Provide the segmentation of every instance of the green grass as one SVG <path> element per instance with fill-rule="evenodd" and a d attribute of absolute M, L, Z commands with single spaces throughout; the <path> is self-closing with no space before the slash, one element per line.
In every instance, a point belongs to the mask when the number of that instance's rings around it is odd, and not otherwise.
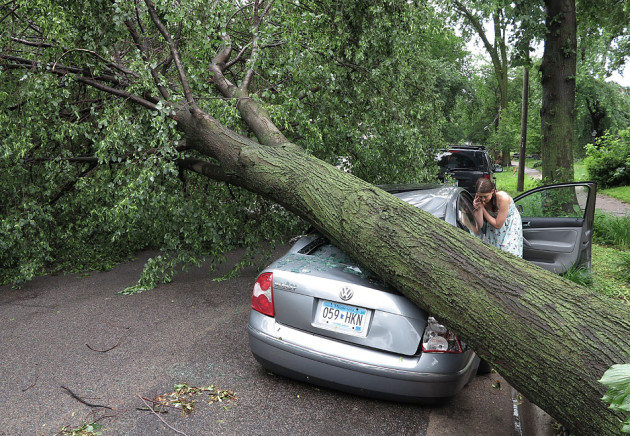
<path fill-rule="evenodd" d="M 627 252 L 611 247 L 605 246 L 598 244 L 593 244 L 592 253 L 592 271 L 593 283 L 592 287 L 597 291 L 605 295 L 622 300 L 630 304 L 630 271 L 627 270 L 628 262 Z"/>
<path fill-rule="evenodd" d="M 617 187 L 605 189 L 598 190 L 598 192 L 617 199 L 625 202 L 630 204 L 630 186 L 623 186 L 621 187 Z"/>
<path fill-rule="evenodd" d="M 621 250 L 626 251 L 630 249 L 630 217 L 625 216 L 621 217 L 599 211 L 596 211 L 593 232 L 593 239 L 598 243 L 615 247 Z"/>
<path fill-rule="evenodd" d="M 590 176 L 589 176 L 585 166 L 581 160 L 579 161 L 574 162 L 574 180 L 577 181 L 588 181 L 590 180 Z"/>
<path fill-rule="evenodd" d="M 517 191 L 518 177 L 518 171 L 517 167 L 505 167 L 503 172 L 495 173 L 497 189 L 505 191 L 513 197 L 514 197 L 522 192 L 532 189 L 539 186 L 540 182 L 526 175 L 524 178 L 524 191 Z"/>
<path fill-rule="evenodd" d="M 593 288 L 606 295 L 624 300 L 630 304 L 630 251 L 630 217 L 620 217 L 596 211 L 593 233 L 592 265 L 593 281 Z"/>

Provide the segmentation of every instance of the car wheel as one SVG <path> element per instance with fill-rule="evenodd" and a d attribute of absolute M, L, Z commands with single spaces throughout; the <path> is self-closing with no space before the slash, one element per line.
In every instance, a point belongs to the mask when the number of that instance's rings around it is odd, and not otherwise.
<path fill-rule="evenodd" d="M 477 371 L 478 376 L 479 375 L 483 375 L 488 374 L 492 371 L 492 366 L 486 361 L 484 359 L 480 359 L 480 362 Z"/>

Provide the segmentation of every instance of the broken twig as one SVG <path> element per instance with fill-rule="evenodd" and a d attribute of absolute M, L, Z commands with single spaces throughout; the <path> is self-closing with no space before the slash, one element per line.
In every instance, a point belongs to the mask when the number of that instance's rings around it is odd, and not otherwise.
<path fill-rule="evenodd" d="M 38 372 L 38 373 L 31 385 L 23 389 L 22 388 L 22 392 L 25 392 L 31 388 L 36 384 L 41 373 L 42 372 Z"/>
<path fill-rule="evenodd" d="M 110 410 L 114 410 L 111 407 L 103 405 L 93 404 L 87 402 L 78 396 L 68 388 L 64 386 L 60 386 L 62 388 L 68 392 L 71 397 L 85 405 L 89 407 L 96 408 L 105 408 Z"/>
<path fill-rule="evenodd" d="M 92 347 L 87 343 L 84 344 L 92 351 L 104 353 L 109 351 L 115 348 L 120 345 L 121 339 L 119 339 L 117 343 L 113 346 L 107 349 L 102 350 L 96 349 Z"/>
<path fill-rule="evenodd" d="M 154 414 L 168 427 L 172 430 L 179 434 L 186 436 L 187 436 L 186 433 L 180 431 L 174 428 L 167 423 L 149 404 L 143 397 L 138 394 L 137 395 Z"/>

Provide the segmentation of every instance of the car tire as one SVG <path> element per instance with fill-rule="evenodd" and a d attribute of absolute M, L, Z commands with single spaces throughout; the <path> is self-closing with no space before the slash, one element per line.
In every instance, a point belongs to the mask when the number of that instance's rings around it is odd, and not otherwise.
<path fill-rule="evenodd" d="M 492 371 L 492 367 L 488 362 L 483 359 L 480 359 L 480 362 L 477 370 L 477 374 L 479 375 L 483 375 L 488 374 Z"/>

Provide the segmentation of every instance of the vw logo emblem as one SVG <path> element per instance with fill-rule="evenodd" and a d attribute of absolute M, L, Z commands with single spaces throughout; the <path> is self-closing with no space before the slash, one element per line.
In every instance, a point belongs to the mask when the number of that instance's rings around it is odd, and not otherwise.
<path fill-rule="evenodd" d="M 351 288 L 347 287 L 344 287 L 340 289 L 339 295 L 342 300 L 346 301 L 350 300 L 353 296 L 353 291 Z"/>

